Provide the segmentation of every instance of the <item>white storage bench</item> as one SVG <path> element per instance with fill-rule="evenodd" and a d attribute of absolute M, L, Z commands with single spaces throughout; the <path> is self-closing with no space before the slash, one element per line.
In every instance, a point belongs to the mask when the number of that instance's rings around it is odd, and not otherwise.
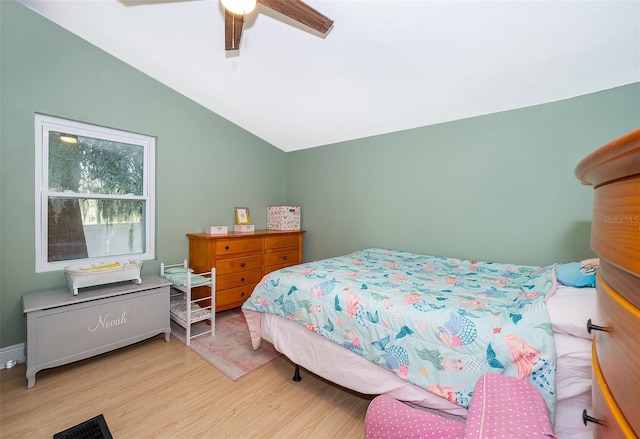
<path fill-rule="evenodd" d="M 74 296 L 67 288 L 24 294 L 23 299 L 23 311 L 26 317 L 26 340 L 25 344 L 28 388 L 35 386 L 35 375 L 40 370 L 59 366 L 100 354 L 135 343 L 164 332 L 166 341 L 170 340 L 169 293 L 169 282 L 157 276 L 145 276 L 140 285 L 125 283 L 88 288 Z"/>

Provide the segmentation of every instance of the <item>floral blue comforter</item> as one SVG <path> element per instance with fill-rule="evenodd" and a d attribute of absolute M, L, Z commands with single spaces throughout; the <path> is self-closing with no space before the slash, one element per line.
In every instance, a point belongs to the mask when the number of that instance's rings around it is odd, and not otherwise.
<path fill-rule="evenodd" d="M 265 276 L 242 308 L 279 315 L 298 322 L 307 328 L 389 370 L 412 383 L 463 407 L 468 407 L 474 385 L 480 376 L 486 372 L 503 373 L 529 380 L 544 396 L 553 419 L 555 408 L 555 349 L 550 322 L 543 299 L 555 289 L 554 265 L 542 267 L 506 264 L 428 256 L 404 252 L 373 248 L 339 257 L 303 264 L 279 270 Z"/>

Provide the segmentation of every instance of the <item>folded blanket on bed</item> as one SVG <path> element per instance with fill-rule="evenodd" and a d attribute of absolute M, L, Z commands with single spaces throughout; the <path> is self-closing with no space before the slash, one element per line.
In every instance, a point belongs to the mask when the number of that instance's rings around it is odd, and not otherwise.
<path fill-rule="evenodd" d="M 485 372 L 502 373 L 528 380 L 543 394 L 553 420 L 555 408 L 555 348 L 549 319 L 544 302 L 545 296 L 555 290 L 554 266 L 524 266 L 429 256 L 383 249 L 367 249 L 343 256 L 289 267 L 266 275 L 242 308 L 279 315 L 298 322 L 307 328 L 389 370 L 406 380 L 463 407 L 468 407 L 475 383 Z"/>

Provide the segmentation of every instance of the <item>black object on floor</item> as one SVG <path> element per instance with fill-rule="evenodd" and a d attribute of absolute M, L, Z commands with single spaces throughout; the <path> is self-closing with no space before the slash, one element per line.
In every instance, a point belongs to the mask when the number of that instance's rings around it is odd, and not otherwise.
<path fill-rule="evenodd" d="M 101 414 L 70 428 L 55 434 L 54 433 L 53 439 L 113 439 L 111 434 L 107 426 L 104 416 Z"/>

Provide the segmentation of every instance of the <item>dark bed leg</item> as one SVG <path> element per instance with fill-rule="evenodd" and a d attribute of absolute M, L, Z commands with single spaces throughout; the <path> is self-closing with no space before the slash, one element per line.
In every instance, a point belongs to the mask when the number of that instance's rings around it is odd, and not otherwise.
<path fill-rule="evenodd" d="M 295 368 L 294 375 L 292 379 L 293 381 L 297 382 L 301 381 L 300 369 L 298 364 L 295 364 Z"/>

